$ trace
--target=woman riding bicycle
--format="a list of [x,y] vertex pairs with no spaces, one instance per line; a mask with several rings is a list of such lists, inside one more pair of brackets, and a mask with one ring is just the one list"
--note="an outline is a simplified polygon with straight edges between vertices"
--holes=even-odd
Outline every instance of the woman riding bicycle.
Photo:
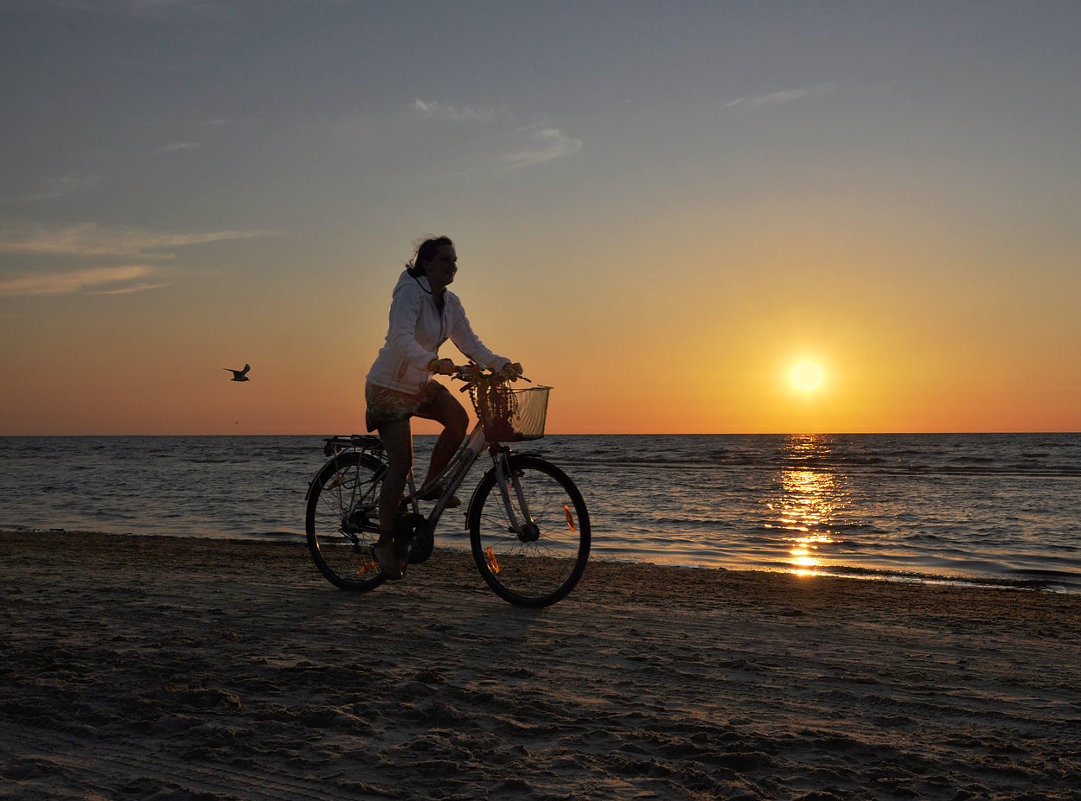
[[438,498],[440,487],[431,485],[448,464],[466,435],[468,424],[467,412],[443,385],[431,379],[434,374],[454,374],[454,361],[438,357],[438,348],[449,338],[459,350],[478,365],[499,371],[506,379],[522,375],[521,365],[490,351],[473,332],[458,296],[446,289],[457,273],[457,257],[453,241],[445,236],[423,240],[408,268],[401,274],[393,292],[387,337],[366,378],[366,422],[368,431],[378,430],[390,463],[379,498],[380,534],[373,552],[381,570],[391,578],[401,578],[401,567],[394,549],[393,526],[413,459],[410,418],[414,416],[437,421],[444,427],[433,450],[427,477],[418,494],[423,498]]

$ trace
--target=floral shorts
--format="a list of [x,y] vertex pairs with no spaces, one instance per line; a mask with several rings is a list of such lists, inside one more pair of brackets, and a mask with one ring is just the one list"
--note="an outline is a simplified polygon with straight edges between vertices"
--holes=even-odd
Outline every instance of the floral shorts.
[[408,419],[419,414],[423,414],[435,401],[441,395],[448,392],[447,388],[442,384],[433,380],[428,382],[418,393],[406,393],[366,384],[365,393],[367,407],[366,414],[366,425],[369,432],[375,430],[384,423]]

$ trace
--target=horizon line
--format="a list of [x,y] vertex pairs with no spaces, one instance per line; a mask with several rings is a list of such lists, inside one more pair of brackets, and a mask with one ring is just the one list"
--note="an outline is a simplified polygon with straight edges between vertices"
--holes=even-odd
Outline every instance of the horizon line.
[[[548,432],[541,439],[552,436],[781,436],[877,436],[922,435],[936,436],[953,435],[978,435],[982,436],[1027,434],[1032,435],[1080,435],[1081,430],[1026,430],[958,430],[870,431],[796,432],[767,431],[757,432]],[[369,435],[358,432],[347,434],[306,433],[266,433],[233,431],[229,432],[177,433],[100,433],[9,434],[0,433],[0,439],[15,438],[131,437],[207,437],[230,436],[271,437],[309,437],[356,436]],[[414,432],[413,437],[437,437],[438,433]]]

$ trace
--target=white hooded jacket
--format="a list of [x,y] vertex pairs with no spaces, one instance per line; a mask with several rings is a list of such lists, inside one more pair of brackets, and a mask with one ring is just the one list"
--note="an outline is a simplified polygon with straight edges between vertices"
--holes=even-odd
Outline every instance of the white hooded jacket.
[[401,274],[394,289],[386,339],[367,376],[367,381],[376,386],[411,394],[419,392],[433,375],[428,369],[428,363],[438,358],[438,349],[448,338],[466,356],[483,367],[499,370],[511,360],[491,352],[473,332],[459,298],[449,290],[445,290],[443,312],[439,311],[426,276],[414,276],[407,270]]

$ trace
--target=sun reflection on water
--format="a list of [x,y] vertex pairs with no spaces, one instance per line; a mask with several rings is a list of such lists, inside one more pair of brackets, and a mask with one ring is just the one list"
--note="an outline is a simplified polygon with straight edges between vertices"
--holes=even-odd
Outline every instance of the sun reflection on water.
[[766,504],[776,515],[775,522],[765,526],[786,532],[783,538],[788,548],[785,563],[791,572],[797,575],[820,575],[827,559],[819,555],[819,549],[835,542],[830,533],[830,525],[843,505],[845,494],[844,482],[828,465],[831,451],[829,438],[816,435],[790,436],[786,441],[782,460],[785,465],[779,473],[779,496]]

